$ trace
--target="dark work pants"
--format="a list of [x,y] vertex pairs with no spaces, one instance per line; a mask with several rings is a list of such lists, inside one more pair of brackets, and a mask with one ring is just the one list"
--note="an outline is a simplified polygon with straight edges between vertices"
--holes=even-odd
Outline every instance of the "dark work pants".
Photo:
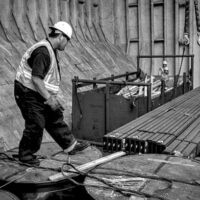
[[54,111],[47,105],[44,104],[44,98],[38,93],[30,89],[25,87],[17,81],[15,81],[14,90],[15,99],[17,104],[21,111],[23,117],[25,121],[25,127],[22,138],[19,145],[19,157],[22,158],[31,156],[39,150],[41,145],[43,134],[43,130],[46,129],[47,131],[58,144],[62,149],[66,149],[73,143],[75,139],[66,123],[63,121],[64,117],[62,111],[58,110]]

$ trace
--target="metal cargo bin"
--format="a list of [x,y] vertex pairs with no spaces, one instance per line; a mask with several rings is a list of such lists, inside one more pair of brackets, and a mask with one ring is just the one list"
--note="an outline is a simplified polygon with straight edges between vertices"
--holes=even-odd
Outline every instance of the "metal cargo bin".
[[[105,79],[95,80],[97,79],[90,80],[80,79],[76,77],[72,80],[73,84],[72,105],[72,129],[75,136],[80,139],[98,142],[103,142],[103,136],[108,133],[148,112],[173,99],[181,95],[190,90],[191,90],[191,86],[188,81],[188,74],[184,72],[183,75],[183,83],[180,85],[175,85],[177,81],[174,81],[174,86],[172,90],[164,91],[164,84],[162,81],[161,87],[161,91],[160,95],[152,96],[151,91],[151,83],[145,83],[141,82],[137,83],[133,81],[138,77],[139,71],[138,73],[134,72],[130,73],[126,72],[128,73],[117,76],[112,76]],[[125,98],[115,93],[120,89],[128,85],[141,86],[148,89],[146,95],[131,96],[131,98]],[[177,75],[175,75],[173,80],[177,80]]]

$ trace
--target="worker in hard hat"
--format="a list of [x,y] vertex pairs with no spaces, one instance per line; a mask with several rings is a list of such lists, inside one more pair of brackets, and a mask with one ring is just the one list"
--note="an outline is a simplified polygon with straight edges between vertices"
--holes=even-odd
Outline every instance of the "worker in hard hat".
[[167,65],[167,61],[165,59],[163,62],[163,72],[168,75],[169,74],[169,70]]
[[168,76],[169,74],[169,70],[167,65],[167,61],[165,60],[164,59],[162,67],[160,69],[161,75],[161,79],[165,81],[166,81],[170,78]]
[[72,36],[72,27],[66,22],[60,21],[50,28],[50,32],[48,38],[44,39],[30,47],[23,56],[17,70],[14,87],[14,93],[16,102],[21,111],[23,117],[25,121],[25,127],[22,138],[19,145],[19,160],[28,164],[39,165],[39,160],[34,154],[40,149],[44,128],[46,130],[65,152],[71,154],[86,148],[90,144],[83,142],[81,143],[77,141],[71,132],[67,124],[63,120],[63,112],[64,108],[61,97],[62,97],[60,87],[61,75],[57,55],[57,51],[63,51],[69,42]]
[[166,90],[166,85],[169,80],[169,70],[167,65],[167,61],[165,59],[162,64],[162,67],[158,70],[160,71],[161,81],[162,79],[165,83],[165,88]]

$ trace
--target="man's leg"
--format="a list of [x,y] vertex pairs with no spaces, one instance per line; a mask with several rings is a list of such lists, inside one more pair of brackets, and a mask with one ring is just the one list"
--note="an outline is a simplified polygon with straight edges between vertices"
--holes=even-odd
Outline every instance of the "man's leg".
[[24,129],[22,138],[19,145],[19,158],[21,161],[28,162],[36,157],[33,154],[37,152],[39,149],[41,145],[43,132],[45,121],[43,114],[44,110],[44,105],[40,96],[36,93],[32,91],[18,83],[15,83],[15,96],[16,102],[21,111],[23,117],[25,121],[25,129]]
[[49,109],[47,109],[46,123],[45,127],[46,129],[49,133],[59,145],[66,153],[69,153],[73,152],[73,154],[77,152],[77,151],[81,151],[88,147],[90,143],[86,143],[82,142],[82,143],[77,142],[77,141],[70,130],[68,126],[64,121],[64,117],[62,111],[58,110],[57,111],[53,111]]
[[62,111],[58,110],[55,111],[51,110],[51,108],[47,106],[46,109],[46,121],[45,128],[47,131],[53,138],[63,150],[67,148],[76,141],[68,126],[64,121],[64,117]]
[[26,118],[25,121],[25,129],[24,129],[22,138],[19,145],[19,159],[26,162],[27,161],[32,160],[35,158],[34,154],[39,150],[41,145],[43,133],[43,130],[40,125],[39,125],[33,121],[30,121],[30,120]]

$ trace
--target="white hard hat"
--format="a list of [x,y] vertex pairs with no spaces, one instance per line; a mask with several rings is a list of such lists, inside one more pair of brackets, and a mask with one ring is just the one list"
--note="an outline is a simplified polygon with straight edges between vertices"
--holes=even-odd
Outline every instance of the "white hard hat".
[[167,64],[167,61],[165,60],[164,59],[163,64]]
[[64,34],[70,39],[71,39],[72,33],[72,29],[71,24],[70,26],[67,22],[61,21],[58,22],[54,24],[55,25],[48,28],[52,29],[55,29],[60,31]]

